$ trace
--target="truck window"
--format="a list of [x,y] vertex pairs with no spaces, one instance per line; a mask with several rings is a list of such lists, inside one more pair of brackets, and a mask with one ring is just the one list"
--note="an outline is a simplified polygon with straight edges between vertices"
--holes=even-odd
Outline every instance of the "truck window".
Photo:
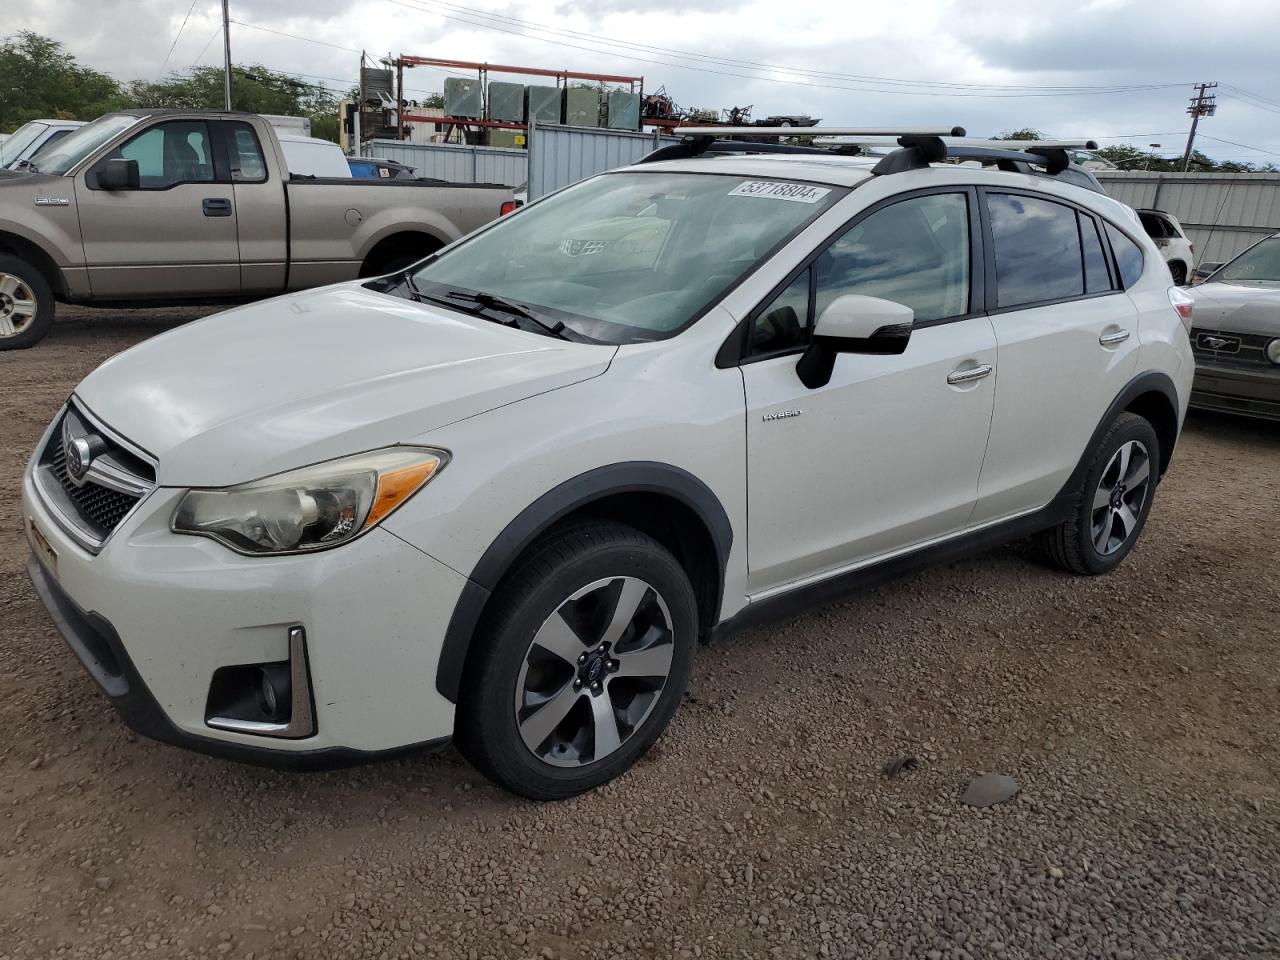
[[141,189],[166,189],[181,183],[214,181],[214,175],[208,126],[204,121],[178,120],[157,124],[127,141],[114,152],[114,156],[138,161]]
[[232,180],[236,182],[264,182],[267,178],[266,165],[258,138],[251,125],[240,122],[232,122],[227,125],[232,132],[230,165]]

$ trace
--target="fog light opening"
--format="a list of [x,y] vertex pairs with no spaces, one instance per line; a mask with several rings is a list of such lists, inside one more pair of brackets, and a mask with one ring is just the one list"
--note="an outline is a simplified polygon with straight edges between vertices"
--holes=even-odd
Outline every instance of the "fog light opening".
[[259,706],[268,721],[274,723],[287,723],[290,718],[292,697],[290,670],[286,664],[272,664],[263,666],[258,669],[258,698]]

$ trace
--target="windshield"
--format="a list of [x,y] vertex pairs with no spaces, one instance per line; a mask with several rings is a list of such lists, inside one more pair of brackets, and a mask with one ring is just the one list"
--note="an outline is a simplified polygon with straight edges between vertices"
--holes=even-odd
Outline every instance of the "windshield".
[[73,131],[52,147],[41,151],[35,165],[41,173],[64,175],[109,140],[140,121],[140,117],[123,114],[114,114],[102,117]]
[[0,168],[7,167],[18,159],[30,144],[34,142],[49,125],[32,121],[21,126],[0,145]]
[[425,294],[443,295],[451,291],[481,293],[516,303],[546,320],[562,322],[571,332],[606,342],[623,343],[660,339],[677,334],[776,248],[847,192],[841,188],[789,181],[755,180],[742,176],[657,172],[621,172],[593,178],[523,209],[428,263],[412,275],[415,286]]
[[1262,241],[1243,253],[1212,278],[1215,281],[1246,284],[1253,283],[1280,286],[1280,237],[1274,237]]

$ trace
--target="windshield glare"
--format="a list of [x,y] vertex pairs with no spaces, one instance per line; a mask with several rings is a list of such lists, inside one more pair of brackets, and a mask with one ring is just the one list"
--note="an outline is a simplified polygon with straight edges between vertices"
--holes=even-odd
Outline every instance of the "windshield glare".
[[840,188],[788,181],[766,181],[731,175],[654,172],[621,172],[593,178],[514,214],[434,260],[412,275],[415,285],[428,295],[458,290],[491,294],[562,321],[574,332],[605,342],[622,343],[661,339],[679,332],[782,242],[811,221],[847,191]]
[[1245,283],[1261,283],[1271,285],[1280,285],[1280,237],[1265,240],[1245,252],[1221,270],[1213,279],[1217,281]]
[[20,127],[0,145],[0,168],[7,167],[19,158],[25,149],[47,128],[47,124],[31,121]]
[[64,175],[109,140],[140,121],[140,117],[123,114],[106,115],[73,131],[51,147],[41,151],[35,165],[42,174]]

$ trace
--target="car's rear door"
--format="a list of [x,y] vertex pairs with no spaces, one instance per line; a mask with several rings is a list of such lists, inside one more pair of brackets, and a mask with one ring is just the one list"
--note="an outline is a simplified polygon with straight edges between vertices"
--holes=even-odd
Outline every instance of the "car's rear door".
[[[741,368],[747,398],[748,591],[758,596],[963,530],[973,509],[994,400],[995,339],[984,306],[976,190],[952,187],[892,197],[862,213],[838,236],[794,272],[750,317],[750,341]],[[879,297],[912,306],[916,317],[907,351],[900,355],[837,354],[830,382],[814,390],[803,386],[796,372],[797,359],[809,341],[814,317],[837,296],[854,293]]]
[[1109,406],[1135,372],[1139,342],[1137,310],[1125,291],[1120,266],[1112,256],[1106,223],[1089,210],[1034,191],[983,189],[982,210],[987,248],[987,302],[998,346],[999,370],[995,385],[995,409],[973,522],[979,524],[1032,511],[1047,504],[1058,493],[1083,454]]
[[[159,122],[132,136],[78,178],[76,185],[77,204],[91,290],[95,299],[131,299],[238,295],[241,291],[236,212],[228,173],[214,148],[209,122],[202,119],[176,119]],[[140,177],[140,189],[108,190],[100,188],[97,175],[110,157],[137,160]]]
[[288,222],[285,197],[285,187],[278,174],[267,161],[262,143],[253,125],[245,121],[222,120],[213,122],[215,136],[227,157],[235,208],[241,290],[246,295],[262,295],[282,292],[286,287],[288,263]]

